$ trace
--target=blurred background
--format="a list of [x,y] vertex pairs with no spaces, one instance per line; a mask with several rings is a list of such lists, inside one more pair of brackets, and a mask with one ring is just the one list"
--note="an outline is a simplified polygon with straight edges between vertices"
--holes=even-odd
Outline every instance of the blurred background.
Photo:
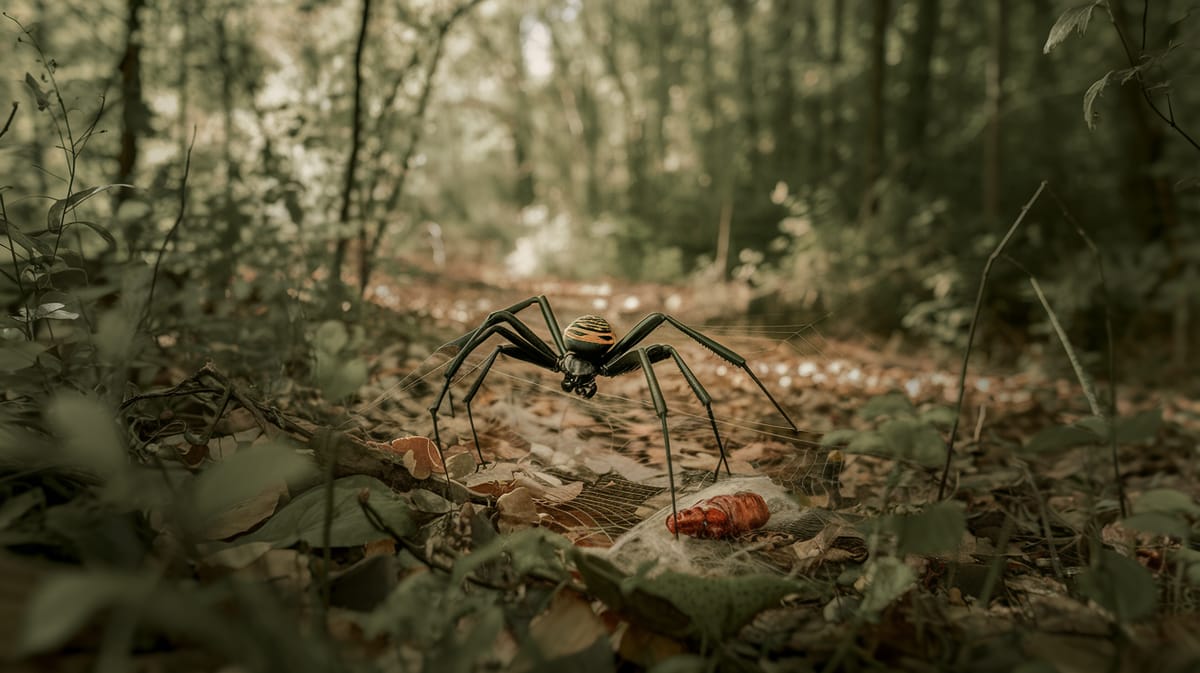
[[[219,316],[228,302],[311,299],[337,313],[364,296],[404,308],[409,283],[516,283],[522,278],[682,285],[723,298],[710,312],[765,321],[822,320],[825,331],[962,348],[984,262],[1043,180],[1050,182],[991,273],[982,346],[993,357],[1013,362],[1050,339],[1048,318],[1026,279],[1036,275],[1079,348],[1097,353],[1104,345],[1103,309],[1111,310],[1118,346],[1152,363],[1181,368],[1200,344],[1197,335],[1200,89],[1190,85],[1200,67],[1191,2],[952,0],[621,0],[470,0],[245,2],[172,0],[14,1],[5,10],[0,102],[9,126],[0,140],[0,183],[8,222],[36,230],[54,199],[104,184],[135,185],[96,193],[85,208],[94,226],[74,226],[69,236],[89,283],[131,284],[112,269],[157,268],[156,312]],[[1075,223],[1096,243],[1107,279],[1106,294],[1095,258]],[[7,283],[10,308],[22,293]]]

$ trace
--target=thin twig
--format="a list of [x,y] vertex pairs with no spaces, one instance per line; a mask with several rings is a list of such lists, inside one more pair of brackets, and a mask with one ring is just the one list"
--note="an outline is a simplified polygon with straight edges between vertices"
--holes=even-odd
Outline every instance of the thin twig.
[[959,379],[955,418],[948,439],[945,463],[939,486],[938,499],[943,499],[953,456],[956,436],[960,422],[965,395],[967,369],[983,303],[988,278],[992,267],[1010,241],[1032,207],[1048,184],[1044,179],[1031,198],[1023,207],[1018,216],[997,246],[988,257],[982,272],[962,364]]
[[14,101],[9,115],[6,122],[0,132],[0,137],[2,137],[8,132],[19,106],[18,102]]
[[1043,533],[1048,545],[1052,567],[1058,580],[1065,585],[1067,580],[1059,557],[1052,533],[1052,529],[1044,497],[1037,485],[1034,477],[1027,464],[1021,462],[1020,464],[1036,500],[1042,525]]
[[[1172,110],[1169,114],[1164,114],[1154,102],[1140,70],[1137,70],[1136,76],[1140,91],[1147,104],[1156,115],[1194,148],[1200,152],[1200,143],[1177,124]],[[1134,69],[1138,68],[1138,59],[1133,52],[1123,28],[1117,18],[1112,6],[1113,2],[1107,2],[1106,6],[1110,20],[1116,31],[1130,67]]]
[[1036,296],[1046,312],[1052,328],[1063,346],[1069,361],[1080,383],[1092,414],[1103,419],[1106,414],[1100,406],[1095,390],[1094,382],[1084,367],[1076,351],[1071,344],[1069,338],[1056,313],[1052,308],[1036,277],[1030,274],[1029,281]]
[[1096,264],[1099,277],[1106,335],[1106,350],[1108,385],[1108,417],[1106,425],[1113,469],[1118,491],[1120,510],[1122,518],[1128,516],[1127,498],[1120,469],[1115,429],[1117,414],[1117,372],[1115,354],[1115,344],[1112,319],[1109,287],[1102,256],[1098,247],[1071,213],[1055,190],[1051,186],[1048,193],[1058,205],[1064,218],[1072,226],[1088,248]]
[[184,170],[179,190],[179,208],[176,220],[167,234],[164,238],[157,255],[154,266],[148,295],[139,324],[139,329],[149,316],[157,283],[160,266],[168,246],[174,238],[185,218],[187,203],[187,184],[190,171],[190,163],[196,135],[197,129],[193,126],[193,135],[186,154]]

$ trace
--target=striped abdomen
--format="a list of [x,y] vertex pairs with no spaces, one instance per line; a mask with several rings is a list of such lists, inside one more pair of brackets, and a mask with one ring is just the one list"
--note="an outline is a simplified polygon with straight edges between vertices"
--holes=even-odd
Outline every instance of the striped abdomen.
[[607,351],[615,342],[615,336],[611,325],[603,318],[593,315],[586,315],[576,319],[568,325],[564,331],[565,343],[568,350],[585,357],[599,355]]

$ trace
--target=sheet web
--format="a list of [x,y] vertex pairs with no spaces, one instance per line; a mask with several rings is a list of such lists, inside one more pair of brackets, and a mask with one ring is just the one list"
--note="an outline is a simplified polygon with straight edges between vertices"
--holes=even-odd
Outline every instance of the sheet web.
[[[770,503],[771,517],[763,527],[729,540],[674,539],[665,526],[671,507],[661,425],[650,403],[645,378],[639,373],[599,381],[600,393],[587,400],[561,393],[556,376],[528,365],[501,360],[492,370],[471,406],[485,459],[515,465],[548,488],[574,486],[571,497],[562,497],[563,488],[546,497],[533,494],[542,525],[566,535],[581,547],[608,548],[610,554],[632,570],[640,560],[653,559],[700,572],[792,571],[797,557],[787,546],[816,537],[833,522],[842,520],[836,511],[842,501],[839,484],[842,463],[839,453],[819,445],[820,432],[791,430],[749,378],[695,344],[674,342],[712,397],[714,410],[734,475],[712,478],[719,457],[708,416],[678,371],[667,362],[655,368],[666,400],[678,507],[682,510],[714,495],[749,490],[760,494]],[[445,407],[439,418],[448,453],[475,451],[461,398],[476,378],[487,349],[469,358],[454,385],[454,414]],[[786,407],[796,408],[772,370],[762,365],[756,371]],[[441,382],[436,368],[423,377],[435,391]]]

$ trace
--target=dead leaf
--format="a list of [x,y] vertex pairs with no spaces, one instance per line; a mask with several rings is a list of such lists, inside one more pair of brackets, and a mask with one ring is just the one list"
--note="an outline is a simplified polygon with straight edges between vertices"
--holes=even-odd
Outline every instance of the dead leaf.
[[396,554],[396,542],[390,538],[384,538],[369,542],[363,548],[365,559],[373,556],[388,556]]
[[204,538],[210,540],[221,540],[247,531],[268,518],[273,514],[281,498],[287,495],[288,490],[285,482],[279,482],[262,492],[238,503],[206,522],[203,528]]
[[[541,661],[551,661],[582,652],[595,644],[599,639],[606,638],[608,634],[604,624],[594,612],[589,601],[572,592],[563,591],[556,594],[548,609],[533,619],[530,624],[530,635],[537,647],[537,659]],[[535,658],[526,650],[513,662],[512,671],[523,672],[535,669]]]
[[220,568],[232,570],[245,567],[256,561],[270,550],[273,545],[269,542],[250,542],[214,552],[203,557],[199,562],[201,566],[213,568]]
[[532,496],[528,488],[518,487],[497,499],[497,509],[500,515],[498,526],[501,533],[505,533],[535,525],[541,520]]
[[518,486],[528,489],[533,497],[553,503],[562,504],[569,502],[577,497],[582,491],[584,487],[583,482],[574,482],[558,485],[548,485],[526,474],[517,474],[515,482]]
[[418,436],[411,436],[394,439],[389,444],[391,452],[403,454],[402,463],[414,478],[421,480],[429,478],[433,473],[444,474],[445,470],[436,446],[429,438]]
[[450,456],[447,460],[447,470],[451,479],[458,480],[474,472],[476,467],[476,462],[475,458],[472,454],[465,452],[461,452]]

